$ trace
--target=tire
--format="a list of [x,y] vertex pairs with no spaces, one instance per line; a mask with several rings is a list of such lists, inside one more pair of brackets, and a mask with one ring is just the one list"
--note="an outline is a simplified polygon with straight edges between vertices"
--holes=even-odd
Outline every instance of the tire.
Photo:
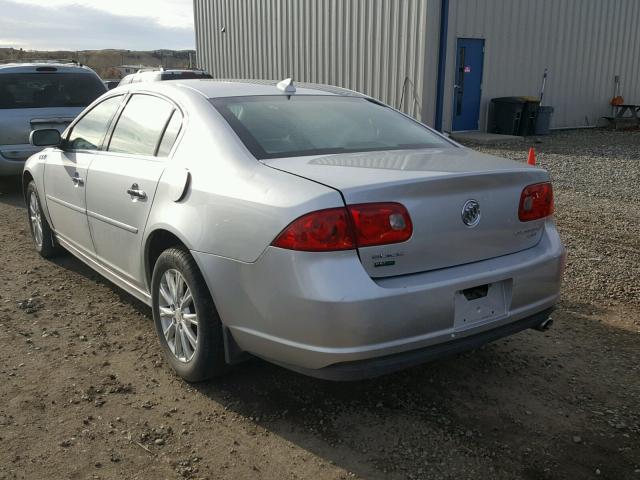
[[[159,257],[154,266],[151,285],[153,318],[157,334],[165,357],[178,375],[188,382],[200,382],[227,372],[228,366],[225,360],[222,324],[205,282],[193,258],[184,248],[171,248],[164,251]],[[180,299],[187,297],[187,290],[192,294],[183,304]],[[181,281],[185,285],[180,289]]]
[[62,250],[55,239],[55,236],[47,220],[42,211],[41,204],[34,181],[32,180],[27,187],[26,193],[27,211],[30,228],[36,251],[45,259],[51,258],[59,254]]

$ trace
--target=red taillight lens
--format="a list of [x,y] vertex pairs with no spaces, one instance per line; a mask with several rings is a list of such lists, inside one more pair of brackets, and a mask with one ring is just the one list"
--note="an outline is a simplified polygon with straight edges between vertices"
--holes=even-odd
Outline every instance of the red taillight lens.
[[287,249],[303,251],[331,251],[355,249],[354,248],[403,242],[409,239],[412,234],[412,224],[411,219],[405,207],[397,203],[372,203],[353,205],[346,208],[338,208],[316,211],[300,217],[283,230],[273,242],[273,246]]
[[335,208],[309,213],[299,218],[286,227],[274,241],[271,245],[287,249],[305,251],[331,251],[355,249],[355,240],[351,220],[346,208]]
[[554,202],[552,185],[548,182],[544,182],[527,186],[522,192],[520,200],[518,213],[520,221],[525,222],[543,218],[552,215],[554,211]]
[[366,204],[351,205],[347,207],[351,214],[355,228],[358,247],[363,247],[403,242],[409,239],[412,234],[412,224],[411,219],[406,209],[403,205],[396,203],[370,203]]

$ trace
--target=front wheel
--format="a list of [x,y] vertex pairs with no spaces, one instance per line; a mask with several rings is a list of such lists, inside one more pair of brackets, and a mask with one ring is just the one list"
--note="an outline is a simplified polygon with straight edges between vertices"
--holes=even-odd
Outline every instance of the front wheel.
[[186,250],[179,248],[170,248],[162,253],[155,264],[152,279],[152,307],[155,327],[165,356],[178,375],[190,382],[202,381],[221,374],[227,370],[224,353],[224,347],[221,322],[205,282],[194,260]]
[[51,258],[60,252],[60,248],[56,241],[52,230],[47,220],[42,211],[41,205],[36,188],[35,182],[33,180],[28,184],[26,193],[28,217],[30,228],[35,247],[39,254],[44,258]]

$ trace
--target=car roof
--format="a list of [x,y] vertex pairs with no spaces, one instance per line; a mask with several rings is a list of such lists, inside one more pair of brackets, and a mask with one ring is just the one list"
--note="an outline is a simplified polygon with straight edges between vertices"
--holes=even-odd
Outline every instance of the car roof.
[[[136,83],[129,86],[130,90],[147,90],[166,91],[166,89],[176,88],[194,91],[209,99],[242,96],[285,95],[285,92],[277,87],[279,81],[273,80],[238,79],[190,79],[186,80],[170,80],[162,82],[144,83]],[[295,95],[326,95],[360,97],[367,98],[367,96],[354,91],[338,87],[327,85],[294,82],[296,89]]]
[[95,72],[87,66],[73,63],[40,62],[30,62],[26,63],[17,62],[11,63],[0,64],[0,73],[80,73],[95,74]]

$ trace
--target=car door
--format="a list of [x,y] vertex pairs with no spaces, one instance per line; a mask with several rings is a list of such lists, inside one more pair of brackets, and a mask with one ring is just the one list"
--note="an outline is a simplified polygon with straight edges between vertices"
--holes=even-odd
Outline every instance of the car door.
[[91,163],[87,188],[87,215],[98,261],[121,278],[134,285],[143,288],[144,282],[142,255],[142,236],[159,180],[166,166],[168,155],[182,126],[182,115],[178,108],[168,100],[148,94],[134,94],[129,99],[113,128],[104,152]]
[[99,153],[110,124],[123,99],[123,95],[117,95],[106,99],[96,105],[74,124],[66,137],[62,147],[47,153],[44,175],[44,186],[47,205],[53,228],[58,236],[70,246],[85,254],[92,254],[94,250],[87,219],[85,191],[88,167]]

